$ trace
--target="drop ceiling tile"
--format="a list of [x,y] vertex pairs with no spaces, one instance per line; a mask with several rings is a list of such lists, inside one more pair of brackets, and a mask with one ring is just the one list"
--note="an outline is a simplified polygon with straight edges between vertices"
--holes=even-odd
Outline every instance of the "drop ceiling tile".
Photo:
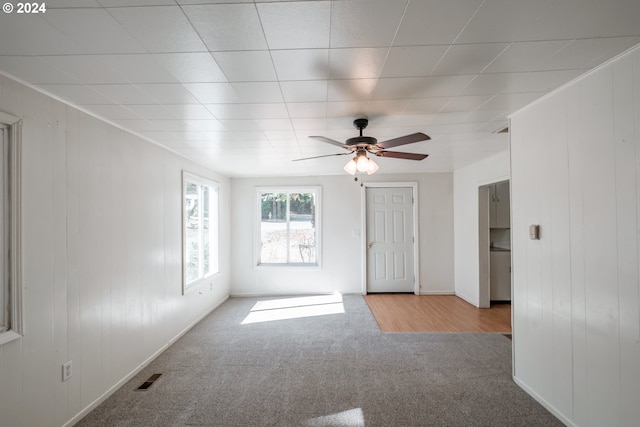
[[546,31],[548,35],[557,38],[570,39],[574,38],[578,39],[635,35],[639,35],[640,9],[640,2],[634,1],[610,1],[588,0],[565,0],[561,2],[553,2],[550,9],[536,23],[536,27]]
[[452,98],[444,105],[440,111],[441,113],[454,112],[469,112],[475,110],[488,101],[494,96],[492,95],[477,95],[473,96],[457,96]]
[[296,137],[295,132],[291,131],[264,131],[264,135],[271,141],[273,145],[277,145],[278,141],[282,141],[288,143],[294,142],[293,143],[297,144],[297,140]]
[[259,128],[263,131],[289,131],[293,130],[292,124],[289,119],[257,119],[256,122]]
[[210,53],[206,52],[200,52],[196,53],[178,53],[156,54],[152,57],[181,83],[218,82],[226,82],[227,80],[224,74]]
[[183,86],[194,95],[198,101],[204,104],[215,104],[234,103],[239,102],[237,96],[230,83],[188,83]]
[[329,50],[329,78],[336,79],[378,78],[381,73],[389,50],[386,46],[382,48],[334,48]]
[[501,92],[506,90],[510,87],[517,81],[527,74],[525,73],[494,73],[492,74],[484,74],[478,75],[465,87],[457,94],[461,96],[484,95],[489,95]]
[[[45,21],[42,15],[20,16],[13,14],[0,13],[0,40],[4,41],[0,45],[0,55],[51,55],[87,53],[85,48],[80,45],[69,37]],[[12,41],[9,43],[5,41]]]
[[640,42],[640,37],[622,37],[618,38],[586,39],[580,40],[576,40],[568,44],[554,55],[542,63],[537,69],[542,70],[577,69],[589,69],[615,56],[619,53],[635,45]]
[[376,85],[377,79],[349,79],[347,80],[328,80],[328,90],[327,99],[330,101],[365,101],[370,99]]
[[[428,125],[433,119],[435,116],[435,114],[403,114],[403,115],[394,117],[394,125],[401,127],[418,127],[414,132],[420,131],[424,132]],[[403,134],[411,133],[407,131],[402,131]]]
[[131,84],[102,84],[98,85],[89,85],[92,89],[118,104],[156,104],[157,102],[153,98],[143,91],[138,86]]
[[319,102],[327,100],[327,81],[323,80],[319,80],[317,81],[295,81],[281,82],[280,84],[285,102],[289,103],[292,102]]
[[194,131],[184,120],[174,119],[151,119],[147,121],[155,128],[159,130],[163,130],[173,132]]
[[268,48],[262,27],[255,5],[251,4],[226,4],[183,6],[182,8],[192,24],[210,51],[241,50],[260,50]]
[[453,42],[483,1],[479,0],[445,1],[437,0],[423,0],[419,1],[410,1],[394,41],[394,46],[449,44]]
[[[228,132],[235,131],[246,132],[259,131],[260,129],[256,121],[249,119],[241,119],[239,120],[219,120],[223,127],[223,131]],[[252,138],[255,139],[255,136]]]
[[110,104],[112,101],[105,97],[88,86],[78,85],[40,85],[39,87],[48,92],[68,101],[73,104],[81,105],[86,104]]
[[374,1],[368,0],[356,0],[333,2],[331,12],[331,48],[348,47],[381,47],[390,46],[402,18],[408,0],[385,1],[381,0]]
[[286,104],[284,103],[264,103],[260,104],[242,104],[246,111],[248,115],[245,117],[256,119],[281,119],[285,118],[288,119],[289,115]]
[[182,121],[189,127],[197,131],[221,131],[224,127],[219,120],[215,119],[208,119],[204,120],[198,119],[186,119]]
[[183,104],[181,105],[164,105],[164,108],[170,112],[175,118],[187,120],[212,120],[216,118],[203,106],[199,104]]
[[271,51],[271,56],[273,61],[279,81],[308,80],[320,80],[327,79],[328,75],[328,49],[298,49],[296,50],[283,50]]
[[57,8],[83,7],[102,7],[96,0],[46,0],[46,6],[47,10]]
[[283,102],[283,99],[279,84],[276,82],[236,82],[234,83],[230,83],[235,93],[237,94],[238,102],[243,103],[276,103]]
[[358,117],[366,115],[367,109],[367,101],[334,101],[326,103],[326,117]]
[[113,8],[109,9],[109,13],[125,28],[126,32],[120,31],[120,33],[130,33],[150,52],[190,52],[206,50],[206,47],[181,10],[178,6],[156,6],[152,7],[135,7]]
[[182,84],[141,84],[137,85],[138,88],[150,96],[156,103],[163,104],[197,104],[198,101]]
[[415,77],[413,78],[382,78],[378,80],[371,94],[371,99],[395,99],[412,98],[422,88],[425,80],[422,78]]
[[326,127],[326,118],[301,118],[299,119],[291,119],[295,132],[302,131],[304,135],[302,137],[306,139],[309,135],[315,135],[312,133],[305,132],[308,130],[324,130]]
[[325,117],[326,113],[326,102],[300,102],[298,103],[286,103],[287,116],[293,118]]
[[558,41],[548,41],[518,42],[510,44],[508,48],[499,55],[484,71],[485,73],[508,72],[524,72],[534,70],[542,63],[571,42],[567,40],[560,40]]
[[262,3],[256,5],[265,34],[269,49],[292,49],[329,48],[329,24],[332,19],[330,13],[331,3],[327,1],[315,1],[313,2],[277,3]]
[[163,105],[135,105],[127,105],[126,108],[133,112],[144,119],[149,120],[168,120],[177,119],[177,117],[172,113]]
[[102,55],[96,57],[117,73],[131,83],[176,83],[177,79],[163,67],[161,66],[153,55],[149,54],[133,54],[129,55]]
[[449,97],[432,97],[430,98],[417,98],[410,100],[408,104],[404,110],[405,113],[410,114],[436,114],[453,98]]
[[410,100],[408,99],[400,99],[396,100],[370,100],[366,106],[367,116],[372,117],[376,116],[383,115],[395,114],[404,110],[408,104]]
[[460,43],[481,43],[494,42],[561,39],[567,37],[558,37],[559,32],[551,28],[546,28],[540,24],[558,3],[552,0],[526,1],[498,0],[489,0],[484,2],[455,42]]
[[69,84],[80,83],[77,79],[68,74],[49,65],[43,57],[21,56],[0,56],[0,69],[8,73],[34,84]]
[[476,74],[482,72],[508,45],[508,43],[492,43],[488,44],[476,44],[452,45],[432,72],[433,75],[463,75]]
[[277,81],[277,76],[269,52],[265,51],[248,51],[214,52],[212,55],[228,81],[233,82],[256,81]]
[[474,79],[475,75],[464,75],[462,76],[447,76],[425,77],[415,84],[415,90],[412,97],[419,98],[426,98],[444,96],[455,96]]
[[41,15],[45,20],[59,31],[65,34],[88,52],[97,54],[112,53],[142,53],[146,51],[140,43],[121,27],[115,19],[105,9],[87,8],[80,8],[76,9],[52,9]]
[[123,76],[118,74],[115,70],[109,68],[107,64],[102,61],[103,56],[85,55],[62,55],[60,56],[43,56],[42,59],[47,64],[47,68],[53,68],[63,73],[71,76],[78,82],[86,84],[94,84],[127,83],[127,79]]
[[434,116],[430,122],[431,125],[452,124],[469,123],[469,112],[450,112],[446,113],[440,113]]
[[235,104],[219,103],[214,104],[205,104],[205,106],[216,118],[229,120],[232,119],[245,119],[249,117],[249,113],[246,107],[246,104],[241,104],[239,103]]
[[168,5],[174,5],[176,4],[175,0],[96,0],[102,7],[106,7],[133,6],[152,6],[159,5],[157,6]]
[[439,46],[425,46],[395,47],[391,48],[387,59],[381,74],[382,77],[417,77],[429,75],[448,49],[448,46],[441,45]]

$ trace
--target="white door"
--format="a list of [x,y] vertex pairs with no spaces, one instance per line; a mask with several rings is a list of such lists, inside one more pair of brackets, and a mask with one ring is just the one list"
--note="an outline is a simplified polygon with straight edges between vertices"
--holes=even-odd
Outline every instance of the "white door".
[[411,187],[393,188],[366,187],[366,192],[367,292],[414,292],[414,273],[413,196]]

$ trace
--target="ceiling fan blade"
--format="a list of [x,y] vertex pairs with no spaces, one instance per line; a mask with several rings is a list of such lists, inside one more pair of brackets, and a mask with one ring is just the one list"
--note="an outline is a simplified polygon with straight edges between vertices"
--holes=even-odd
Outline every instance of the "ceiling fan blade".
[[418,133],[408,135],[377,143],[376,145],[384,149],[391,148],[403,145],[432,139],[427,135],[418,131]]
[[304,158],[296,159],[291,160],[293,161],[299,161],[313,159],[326,157],[337,156],[348,155],[353,153],[351,152],[347,152],[349,153],[340,153],[324,155],[317,156]]
[[376,156],[385,157],[405,159],[414,160],[422,160],[428,156],[428,154],[423,154],[409,153],[393,151],[379,151],[375,153]]
[[309,138],[313,138],[333,145],[347,149],[351,149],[351,147],[347,145],[329,138],[328,138],[321,136],[309,136]]

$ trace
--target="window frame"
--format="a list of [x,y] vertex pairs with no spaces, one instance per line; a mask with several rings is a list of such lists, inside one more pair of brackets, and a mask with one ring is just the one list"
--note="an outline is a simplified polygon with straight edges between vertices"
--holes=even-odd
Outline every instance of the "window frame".
[[[3,239],[5,248],[2,255],[5,260],[5,267],[2,273],[2,287],[1,291],[6,293],[7,298],[5,310],[1,315],[6,318],[0,324],[0,345],[7,343],[20,338],[24,335],[22,295],[21,232],[21,164],[22,120],[12,115],[0,111],[0,125],[2,129],[2,159],[3,165],[2,188],[2,195],[4,207],[2,214]],[[5,321],[9,324],[4,325]]]
[[[321,186],[274,186],[256,187],[254,195],[255,199],[255,211],[254,256],[254,264],[255,268],[265,268],[269,269],[278,268],[287,268],[320,269],[322,257],[322,190]],[[314,193],[315,203],[314,221],[316,246],[315,247],[316,261],[313,263],[297,263],[293,262],[281,263],[265,263],[261,262],[261,248],[262,242],[261,227],[262,211],[261,196],[265,193],[287,193],[287,202],[291,193]],[[290,213],[287,209],[287,219]]]
[[[198,289],[203,285],[211,283],[214,277],[220,274],[219,245],[219,184],[213,180],[182,170],[182,177],[181,224],[182,246],[182,287],[183,295]],[[188,218],[186,214],[186,186],[188,182],[198,185],[199,188],[206,186],[210,188],[211,205],[209,223],[211,265],[212,269],[209,273],[200,275],[197,279],[191,282],[187,283],[187,259],[188,255],[187,246],[187,234]],[[204,227],[200,231],[201,242]],[[203,210],[199,211],[201,220]]]

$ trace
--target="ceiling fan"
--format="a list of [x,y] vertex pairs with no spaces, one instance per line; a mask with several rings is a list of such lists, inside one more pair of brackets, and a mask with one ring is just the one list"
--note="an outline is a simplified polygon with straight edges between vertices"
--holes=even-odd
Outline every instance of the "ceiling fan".
[[371,174],[378,170],[377,164],[367,157],[367,153],[380,157],[386,157],[413,160],[422,160],[429,156],[426,154],[421,154],[392,151],[386,149],[421,141],[431,140],[429,136],[420,132],[407,135],[381,142],[378,142],[376,138],[367,136],[363,136],[363,130],[368,126],[368,119],[364,118],[354,119],[353,125],[359,130],[360,136],[347,139],[345,143],[338,142],[332,139],[321,136],[310,136],[310,137],[348,150],[348,152],[332,154],[296,159],[293,161],[298,161],[326,157],[355,154],[355,157],[343,168],[352,175],[357,171]]

